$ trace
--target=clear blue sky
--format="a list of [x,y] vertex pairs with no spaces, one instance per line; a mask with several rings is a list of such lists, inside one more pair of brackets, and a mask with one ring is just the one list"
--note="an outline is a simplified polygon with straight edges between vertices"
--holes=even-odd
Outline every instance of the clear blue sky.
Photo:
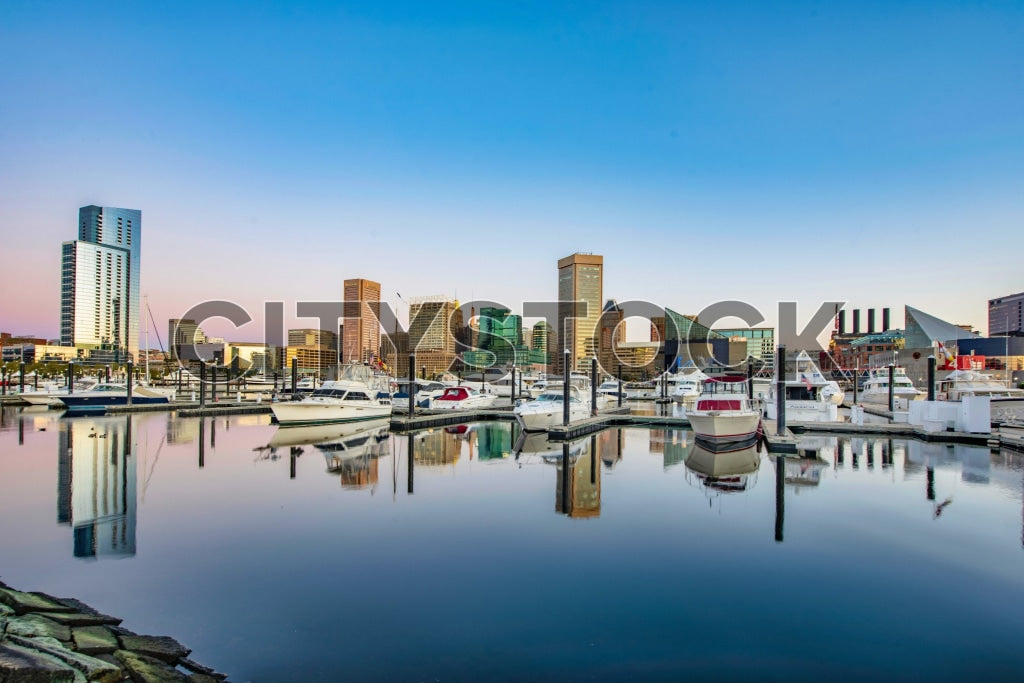
[[556,296],[555,260],[577,250],[606,255],[605,297],[642,298],[689,313],[723,297],[749,300],[773,318],[777,300],[795,300],[809,316],[821,301],[837,297],[859,307],[914,305],[942,317],[984,327],[986,299],[1024,288],[1024,3],[456,3],[72,3],[6,2],[0,5],[0,213],[5,266],[0,270],[0,329],[55,337],[58,328],[59,242],[74,238],[78,206],[95,203],[143,210],[143,282],[159,324],[205,298],[228,298],[255,309],[264,299],[339,298],[344,277],[381,280],[385,298],[443,293],[508,302]]

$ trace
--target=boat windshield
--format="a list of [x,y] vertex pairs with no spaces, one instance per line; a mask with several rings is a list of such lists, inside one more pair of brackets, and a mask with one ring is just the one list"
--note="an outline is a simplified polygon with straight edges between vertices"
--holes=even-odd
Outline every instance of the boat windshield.
[[372,377],[372,372],[368,366],[351,364],[343,367],[339,374],[339,380],[343,380],[366,383],[369,383]]
[[559,393],[544,393],[540,395],[536,400],[540,402],[562,402],[563,396]]

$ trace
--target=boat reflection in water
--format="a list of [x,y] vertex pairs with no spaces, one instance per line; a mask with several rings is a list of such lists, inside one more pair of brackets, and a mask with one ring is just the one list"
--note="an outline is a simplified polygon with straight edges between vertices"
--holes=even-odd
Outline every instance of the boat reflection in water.
[[685,467],[696,475],[704,487],[725,493],[742,492],[753,486],[751,476],[757,473],[760,463],[760,455],[755,442],[729,450],[709,448],[707,443],[698,438],[694,442],[685,460]]
[[378,458],[391,454],[386,447],[389,436],[389,417],[371,420],[300,427],[279,427],[267,447],[273,452],[279,448],[289,448],[293,458],[302,453],[302,446],[312,446],[322,453],[325,458],[327,473],[339,475],[343,487],[359,489],[375,485],[378,480]]
[[134,556],[136,552],[137,482],[131,416],[117,417],[84,418],[72,421],[62,420],[58,423],[57,523],[73,527],[73,556],[91,559]]

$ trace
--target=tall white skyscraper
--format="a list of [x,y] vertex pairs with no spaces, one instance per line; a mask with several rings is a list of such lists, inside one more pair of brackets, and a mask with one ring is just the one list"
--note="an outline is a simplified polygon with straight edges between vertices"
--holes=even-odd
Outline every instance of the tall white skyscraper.
[[61,298],[61,345],[113,350],[121,358],[126,353],[137,359],[139,347],[141,211],[111,207],[87,206],[79,210],[78,240],[62,243]]

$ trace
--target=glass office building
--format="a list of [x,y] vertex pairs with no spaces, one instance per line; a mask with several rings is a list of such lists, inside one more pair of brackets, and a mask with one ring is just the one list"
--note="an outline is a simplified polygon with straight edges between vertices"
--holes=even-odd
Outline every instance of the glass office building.
[[87,206],[79,210],[78,240],[62,243],[61,276],[61,345],[112,350],[118,358],[138,358],[140,302],[141,211],[111,207]]

